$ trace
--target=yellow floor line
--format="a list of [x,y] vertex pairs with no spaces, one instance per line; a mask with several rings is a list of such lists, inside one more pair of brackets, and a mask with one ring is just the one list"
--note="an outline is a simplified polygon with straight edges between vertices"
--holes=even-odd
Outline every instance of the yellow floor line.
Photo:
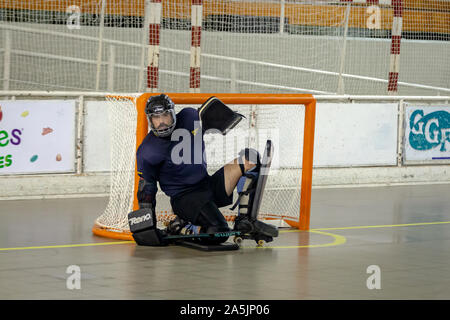
[[[435,225],[450,224],[450,221],[446,221],[442,222],[436,222],[416,223],[406,224],[384,225],[360,226],[328,228],[320,228],[310,229],[309,231],[293,230],[283,230],[279,233],[302,232],[310,232],[329,236],[334,238],[333,242],[325,244],[298,246],[264,246],[260,247],[254,246],[245,246],[242,248],[277,248],[281,249],[286,248],[314,248],[335,246],[345,244],[347,239],[343,236],[325,232],[323,231],[342,230],[362,229],[379,228],[406,227],[415,226],[422,226]],[[114,242],[88,243],[86,244],[59,245],[49,246],[20,247],[10,248],[0,248],[0,251],[6,251],[29,250],[42,249],[63,248],[84,247],[97,246],[110,245],[127,244],[134,243],[134,241],[116,241]]]
[[450,224],[450,221],[446,221],[444,222],[433,222],[419,223],[403,224],[383,225],[363,226],[346,227],[326,228],[322,228],[312,229],[309,231],[321,230],[319,231],[326,230],[343,230],[360,229],[381,228],[405,227],[416,226],[440,225],[445,224]]
[[261,246],[243,246],[243,248],[267,249],[283,249],[304,248],[315,248],[328,247],[341,245],[346,243],[346,238],[343,236],[325,232],[314,230],[310,230],[309,232],[333,237],[334,241],[330,243],[323,244],[309,245],[284,246],[270,246],[270,245],[259,247]]
[[[416,226],[440,225],[445,224],[450,224],[450,221],[446,221],[442,222],[434,222],[416,223],[406,224],[384,225],[380,225],[360,226],[344,227],[322,228],[318,228],[308,230],[311,232],[314,231],[322,231],[343,230],[360,229],[381,228],[405,227]],[[309,231],[295,230],[283,230],[279,232],[281,233],[300,232],[307,232]]]
[[80,244],[64,245],[44,246],[25,247],[7,248],[0,248],[0,251],[6,251],[25,250],[43,249],[60,248],[65,248],[80,247],[97,246],[108,245],[112,245],[130,243],[134,243],[134,241],[118,241],[114,242],[108,242],[96,243]]

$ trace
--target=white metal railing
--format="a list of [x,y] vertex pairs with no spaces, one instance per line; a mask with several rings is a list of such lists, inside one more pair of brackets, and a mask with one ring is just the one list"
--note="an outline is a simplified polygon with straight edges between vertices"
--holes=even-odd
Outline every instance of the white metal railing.
[[[113,91],[114,73],[114,68],[121,68],[139,71],[139,87],[141,91],[145,90],[142,83],[143,73],[145,69],[144,61],[141,57],[141,66],[121,64],[115,63],[115,49],[114,45],[119,45],[140,48],[144,53],[148,46],[143,44],[110,39],[83,35],[77,35],[61,32],[49,30],[36,29],[20,26],[4,24],[0,24],[0,29],[6,30],[4,48],[0,48],[0,52],[4,52],[4,61],[3,90],[8,90],[10,86],[10,71],[11,55],[13,54],[44,58],[95,65],[97,66],[95,91],[98,91],[99,87],[100,70],[102,66],[107,66],[108,90]],[[95,42],[99,42],[98,56],[96,60],[77,58],[45,53],[40,53],[21,50],[13,50],[11,47],[11,38],[9,34],[9,30],[52,35]],[[368,81],[378,83],[388,84],[388,80],[373,77],[349,74],[343,73],[343,62],[345,58],[345,46],[343,46],[341,57],[340,71],[336,72],[261,61],[204,53],[200,54],[202,58],[217,59],[231,63],[234,70],[239,70],[233,64],[239,63],[285,70],[328,76],[337,77],[339,81],[338,90],[337,94],[342,94],[343,90],[343,78],[350,79]],[[231,83],[231,87],[236,87],[236,84],[246,84],[264,88],[272,88],[292,91],[295,92],[308,92],[318,94],[333,94],[334,92],[316,90],[308,88],[299,88],[251,81],[239,80],[236,72],[233,77],[227,78],[214,76],[202,75],[201,78],[207,80],[222,81]],[[422,89],[446,93],[450,93],[450,88],[439,87],[407,82],[398,81],[399,86]],[[175,54],[190,55],[190,50],[184,50],[161,47],[161,51]],[[170,74],[185,77],[189,77],[189,72],[179,72],[160,69],[161,74]],[[101,56],[103,49],[103,43],[110,44],[109,48],[108,61],[102,61]],[[347,42],[346,37],[344,32],[344,44]]]
[[[314,96],[317,101],[337,100],[350,102],[357,101],[387,101],[400,102],[401,100],[406,101],[429,101],[433,102],[440,101],[447,103],[450,101],[450,96],[402,96],[380,95],[316,95]],[[138,92],[130,92],[126,93],[108,92],[72,91],[30,91],[10,90],[8,91],[0,91],[0,97],[56,97],[54,98],[63,97],[68,97],[77,98],[81,97],[100,98],[104,98],[108,95],[117,95],[124,96],[141,94]]]

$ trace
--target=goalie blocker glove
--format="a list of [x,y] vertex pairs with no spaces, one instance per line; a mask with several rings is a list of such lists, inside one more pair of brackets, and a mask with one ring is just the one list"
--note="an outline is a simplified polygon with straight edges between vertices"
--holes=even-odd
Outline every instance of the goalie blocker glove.
[[163,231],[157,229],[157,222],[155,212],[152,208],[144,208],[128,213],[128,219],[129,225],[133,238],[138,245],[151,246],[163,246],[168,244],[164,237],[165,235]]
[[232,110],[221,101],[217,98],[213,96],[208,99],[198,110],[199,116],[202,124],[202,128],[204,132],[210,129],[215,129],[220,131],[224,136],[232,129],[241,121],[244,116]]

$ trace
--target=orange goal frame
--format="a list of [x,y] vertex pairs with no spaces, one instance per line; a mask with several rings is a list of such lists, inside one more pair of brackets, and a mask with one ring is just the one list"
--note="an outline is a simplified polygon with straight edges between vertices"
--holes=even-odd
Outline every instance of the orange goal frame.
[[[303,146],[302,179],[301,185],[300,216],[299,221],[295,222],[285,220],[288,224],[301,230],[309,230],[310,224],[311,193],[312,183],[314,141],[316,104],[316,100],[313,95],[307,94],[246,94],[224,93],[165,93],[171,98],[175,105],[180,104],[196,104],[201,105],[212,96],[216,97],[226,104],[259,104],[274,105],[301,104],[305,105],[304,141]],[[148,99],[152,96],[158,95],[162,93],[145,93],[138,98],[136,103],[137,109],[137,129],[136,148],[140,145],[145,137],[148,133],[148,121],[145,112],[145,106]],[[133,210],[139,210],[136,192],[135,191],[134,198]],[[139,179],[136,169],[135,178],[135,190],[137,190]]]
[[[305,106],[303,152],[300,203],[299,221],[284,220],[291,226],[303,230],[309,230],[310,226],[311,195],[312,183],[313,161],[316,105],[316,100],[313,95],[307,94],[246,94],[224,93],[164,93],[171,98],[175,105],[201,105],[212,96],[216,97],[226,104],[267,105],[299,105],[301,104]],[[136,137],[136,151],[148,133],[148,121],[145,112],[145,107],[146,103],[151,96],[158,95],[162,93],[144,93],[136,99],[137,116]],[[133,240],[130,232],[111,231],[94,225],[93,233],[97,235],[109,238]],[[139,178],[135,167],[134,190],[138,190]],[[136,191],[134,193],[133,210],[138,210],[139,208]],[[133,100],[135,98],[123,96],[119,98],[126,98]]]

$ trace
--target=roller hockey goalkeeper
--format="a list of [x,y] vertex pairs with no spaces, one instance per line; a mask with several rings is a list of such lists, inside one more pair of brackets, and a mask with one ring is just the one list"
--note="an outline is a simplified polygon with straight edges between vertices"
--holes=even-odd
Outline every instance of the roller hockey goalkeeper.
[[[235,234],[238,243],[242,239],[253,239],[258,242],[262,241],[271,242],[278,234],[277,228],[257,220],[258,213],[273,152],[273,145],[268,141],[262,161],[257,150],[247,148],[241,151],[238,158],[224,166],[211,176],[206,172],[206,161],[203,156],[201,163],[195,163],[195,155],[191,152],[191,159],[185,157],[181,162],[173,158],[173,150],[178,144],[171,138],[174,132],[184,134],[191,143],[191,150],[198,150],[194,145],[198,139],[197,133],[202,136],[210,130],[218,131],[224,135],[236,125],[244,117],[234,112],[215,97],[211,97],[197,110],[187,107],[175,115],[173,103],[167,95],[161,95],[148,99],[146,111],[151,130],[138,149],[137,156],[138,173],[141,179],[137,193],[140,209],[129,214],[130,229],[136,242],[141,245],[166,245],[178,235],[184,237],[191,235],[193,240],[205,234],[213,235],[220,233],[223,237],[207,237],[201,240],[206,245],[217,245],[226,241],[231,234]],[[165,230],[157,229],[155,211],[157,186],[157,180],[163,192],[169,196],[171,205],[176,217]],[[237,187],[239,197],[233,208],[238,207],[238,212],[233,231],[229,227],[219,208],[233,204],[233,190]],[[204,152],[205,145],[201,139],[201,151]]]

